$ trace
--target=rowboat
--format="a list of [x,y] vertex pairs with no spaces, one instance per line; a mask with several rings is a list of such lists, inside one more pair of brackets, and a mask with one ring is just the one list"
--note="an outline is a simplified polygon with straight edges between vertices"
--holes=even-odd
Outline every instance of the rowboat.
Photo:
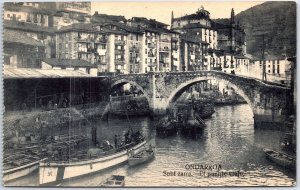
[[139,141],[141,142],[126,145],[126,149],[123,149],[119,151],[115,151],[111,153],[108,153],[103,156],[85,160],[77,160],[71,161],[73,160],[63,161],[48,161],[40,162],[39,167],[39,185],[45,185],[49,184],[56,183],[63,180],[85,175],[101,171],[106,169],[128,161],[129,156],[129,152],[137,153],[146,143],[146,140]]
[[144,150],[136,154],[131,155],[128,160],[129,167],[130,166],[134,166],[147,162],[151,160],[155,157],[154,151],[152,149],[150,150]]
[[117,175],[113,175],[107,179],[101,186],[104,187],[124,187],[125,185],[125,176]]
[[264,148],[263,150],[268,158],[277,164],[286,168],[291,169],[295,169],[296,167],[296,161],[295,157],[292,156],[281,152],[275,151],[270,149]]
[[46,158],[41,159],[41,158],[37,156],[33,156],[24,154],[18,154],[11,156],[4,159],[3,166],[3,179],[4,183],[27,175],[33,172],[38,169],[40,160],[41,161],[44,161]]

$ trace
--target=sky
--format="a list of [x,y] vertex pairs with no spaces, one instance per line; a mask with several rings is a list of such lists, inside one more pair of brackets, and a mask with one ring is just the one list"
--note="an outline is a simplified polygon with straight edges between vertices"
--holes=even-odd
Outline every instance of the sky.
[[219,18],[230,18],[231,9],[234,8],[235,14],[237,14],[242,11],[259,4],[263,3],[263,1],[219,1],[215,2],[211,1],[184,1],[175,1],[163,2],[165,1],[157,2],[145,2],[147,1],[139,2],[135,2],[131,1],[127,2],[120,2],[117,1],[113,2],[92,2],[92,14],[96,11],[103,14],[120,15],[124,16],[128,19],[134,16],[150,18],[155,19],[166,24],[170,24],[171,20],[171,13],[173,9],[175,18],[189,14],[195,13],[202,6],[210,12],[210,16],[212,19]]

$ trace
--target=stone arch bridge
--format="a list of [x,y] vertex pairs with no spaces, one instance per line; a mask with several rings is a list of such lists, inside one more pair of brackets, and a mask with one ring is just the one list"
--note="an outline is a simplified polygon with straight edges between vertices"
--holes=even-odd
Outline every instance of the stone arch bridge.
[[291,89],[271,83],[265,83],[257,79],[216,71],[193,71],[191,72],[178,72],[158,73],[154,72],[143,74],[138,74],[118,75],[105,78],[105,82],[108,83],[109,88],[119,85],[123,85],[127,83],[131,84],[135,86],[144,93],[149,103],[150,108],[155,115],[164,114],[172,102],[188,87],[200,81],[206,81],[214,79],[218,81],[225,82],[225,84],[232,88],[247,101],[253,112],[255,125],[280,124],[285,120],[287,116],[293,101],[290,96]]

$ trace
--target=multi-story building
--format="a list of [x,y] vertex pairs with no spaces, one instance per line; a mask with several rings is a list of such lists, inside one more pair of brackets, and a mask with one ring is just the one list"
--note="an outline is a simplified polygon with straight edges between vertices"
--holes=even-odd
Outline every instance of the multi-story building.
[[4,57],[4,65],[8,65],[12,67],[25,68],[40,68],[41,64],[41,60],[44,59],[45,55],[45,47],[43,43],[27,35],[25,32],[8,29],[4,29],[4,39],[3,37],[4,45],[3,49]]
[[214,23],[213,22],[210,18],[210,13],[202,7],[202,8],[197,11],[196,13],[176,18],[175,19],[172,11],[171,29],[178,32],[183,33],[188,33],[190,34],[199,36],[201,40],[209,44],[209,48],[214,49],[218,49],[217,33],[217,29],[214,27]]
[[45,51],[45,57],[48,58],[54,58],[56,53],[55,40],[55,29],[50,27],[45,27],[31,23],[23,22],[8,20],[4,20],[4,28],[9,30],[6,31],[14,31],[20,33],[22,33],[22,35],[26,35],[34,40],[38,41],[43,44]]
[[98,66],[100,72],[109,72],[109,55],[107,51],[109,45],[108,42],[109,37],[107,32],[103,31],[100,27],[95,26],[91,24],[73,24],[65,27],[63,27],[57,31],[56,38],[56,57],[60,59],[74,59],[85,60],[93,64]]
[[5,3],[4,4],[4,20],[10,20],[22,22],[31,23],[38,25],[47,27],[49,24],[49,18],[51,14],[51,11],[44,9],[38,8],[38,4],[34,4],[34,6],[23,6],[22,4],[7,2]]
[[179,47],[180,43],[180,34],[176,32],[174,32],[172,33],[171,42],[171,54],[172,52],[171,59],[171,71],[179,71],[181,70],[180,65],[180,51]]
[[[270,56],[268,57],[264,60],[255,58],[254,60],[253,58],[253,62],[251,70],[253,72],[248,72],[251,77],[256,77],[254,78],[262,79],[267,81],[279,83],[284,84],[289,80],[291,79],[291,75],[290,73],[291,69],[291,65],[290,61],[288,61],[286,56],[282,55],[283,56]],[[243,75],[247,75],[247,73],[243,73]]]
[[172,46],[172,40],[171,42],[172,37],[172,33],[167,30],[165,31],[161,31],[159,34],[159,42],[158,40],[159,46],[158,50],[159,54],[159,59],[158,71],[168,72],[171,71],[171,63],[172,49],[171,44]]
[[199,37],[190,35],[182,34],[180,38],[181,39],[180,44],[180,51],[181,56],[180,65],[180,71],[193,71],[200,70],[202,66],[203,61],[202,48],[201,42],[202,42]]

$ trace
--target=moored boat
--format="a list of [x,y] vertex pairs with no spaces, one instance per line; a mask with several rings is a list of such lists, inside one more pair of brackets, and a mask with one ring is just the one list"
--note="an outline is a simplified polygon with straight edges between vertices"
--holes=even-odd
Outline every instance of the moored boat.
[[136,154],[131,154],[133,155],[129,156],[128,162],[129,166],[135,166],[140,164],[145,163],[151,160],[155,157],[155,153],[151,146],[151,144],[149,148],[142,151]]
[[269,149],[265,148],[263,150],[265,153],[268,159],[269,159],[279,165],[284,167],[288,169],[292,169],[292,170],[296,169],[296,161],[295,157],[292,156],[284,153]]
[[107,179],[103,184],[100,185],[103,187],[124,187],[125,185],[125,176],[117,175],[113,175]]
[[109,151],[102,156],[94,158],[79,160],[57,161],[46,161],[40,162],[39,169],[39,185],[46,185],[52,183],[56,183],[63,180],[85,175],[100,171],[125,162],[129,159],[129,152],[137,153],[147,142],[143,140],[138,142],[134,142],[127,144],[124,148],[119,151],[115,151],[113,152]]
[[164,138],[172,135],[177,133],[177,122],[174,120],[169,119],[169,117],[165,116],[167,117],[162,118],[156,126],[156,132],[158,136]]
[[47,158],[40,158],[39,156],[35,156],[24,154],[17,154],[6,158],[4,158],[3,165],[3,179],[4,183],[18,178],[23,177],[33,172],[38,169],[39,165],[39,162],[44,160]]

